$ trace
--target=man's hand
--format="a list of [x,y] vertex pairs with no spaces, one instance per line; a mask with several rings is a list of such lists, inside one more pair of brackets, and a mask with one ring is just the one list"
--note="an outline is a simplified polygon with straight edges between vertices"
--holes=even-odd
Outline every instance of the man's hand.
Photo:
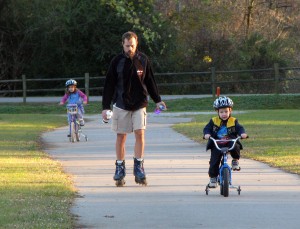
[[163,110],[167,110],[166,104],[162,101],[158,103],[156,103],[156,109],[158,109],[162,110],[160,107],[161,106],[165,107],[164,108]]
[[105,110],[103,110],[102,113],[102,119],[104,120],[108,120],[107,117],[107,111],[110,111],[107,109]]

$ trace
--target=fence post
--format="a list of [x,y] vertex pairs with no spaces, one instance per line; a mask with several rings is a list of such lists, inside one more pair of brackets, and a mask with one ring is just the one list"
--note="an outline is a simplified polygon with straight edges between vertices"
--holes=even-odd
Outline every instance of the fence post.
[[89,102],[89,73],[85,73],[85,93],[87,97],[87,98]]
[[23,103],[26,103],[26,95],[27,93],[26,92],[27,88],[26,85],[27,87],[26,82],[26,75],[23,74],[22,77],[22,81],[23,87],[22,85],[23,89],[22,87],[23,93]]
[[216,94],[215,92],[216,88],[215,90],[216,86],[215,80],[216,78],[215,67],[211,67],[211,89],[213,98],[215,98],[215,94]]
[[275,75],[274,73],[275,81],[275,94],[279,94],[279,65],[278,63],[274,63],[274,71]]

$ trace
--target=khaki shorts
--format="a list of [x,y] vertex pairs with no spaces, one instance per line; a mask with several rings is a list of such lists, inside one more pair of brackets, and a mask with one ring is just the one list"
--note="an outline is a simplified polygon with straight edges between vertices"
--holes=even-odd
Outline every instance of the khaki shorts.
[[146,108],[142,108],[138,110],[134,111],[130,111],[124,110],[114,106],[113,109],[112,126],[112,130],[116,132],[117,133],[131,133],[135,130],[142,129],[146,129],[146,118],[147,114],[146,112]]

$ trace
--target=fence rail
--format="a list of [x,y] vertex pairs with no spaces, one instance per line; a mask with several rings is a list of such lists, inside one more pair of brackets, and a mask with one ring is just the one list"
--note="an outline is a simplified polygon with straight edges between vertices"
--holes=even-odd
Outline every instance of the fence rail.
[[[265,86],[272,89],[272,93],[277,94],[282,93],[283,87],[290,90],[291,84],[298,84],[294,86],[298,91],[296,93],[300,92],[300,67],[289,67],[280,68],[276,62],[273,68],[244,70],[217,71],[213,66],[210,71],[202,72],[191,72],[169,73],[155,73],[159,88],[186,87],[202,87],[201,91],[208,90],[214,98],[216,91],[216,87],[222,85],[222,87],[232,87],[238,83],[242,89],[246,84],[250,84],[247,90],[252,90],[259,84],[269,83]],[[23,101],[25,104],[28,93],[47,92],[61,92],[65,81],[70,78],[39,78],[28,79],[23,74],[21,79],[7,80],[0,80],[0,84],[14,84],[14,90],[1,90],[0,95],[22,93],[23,97]],[[85,93],[88,97],[92,91],[102,91],[105,78],[105,76],[90,76],[89,73],[85,73],[83,77],[72,77],[76,80],[84,81],[84,89]],[[55,88],[28,88],[28,82],[56,82],[60,84],[60,87],[56,86]],[[95,83],[91,83],[91,81],[96,81],[99,86],[95,87]],[[171,89],[164,89],[167,91]]]

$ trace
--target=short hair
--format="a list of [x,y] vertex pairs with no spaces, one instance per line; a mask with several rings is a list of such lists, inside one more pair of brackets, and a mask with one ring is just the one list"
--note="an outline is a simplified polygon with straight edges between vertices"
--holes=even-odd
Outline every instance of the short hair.
[[125,33],[122,35],[122,43],[124,43],[125,39],[129,40],[133,38],[135,38],[138,44],[138,36],[136,35],[137,34],[131,31],[129,31]]

